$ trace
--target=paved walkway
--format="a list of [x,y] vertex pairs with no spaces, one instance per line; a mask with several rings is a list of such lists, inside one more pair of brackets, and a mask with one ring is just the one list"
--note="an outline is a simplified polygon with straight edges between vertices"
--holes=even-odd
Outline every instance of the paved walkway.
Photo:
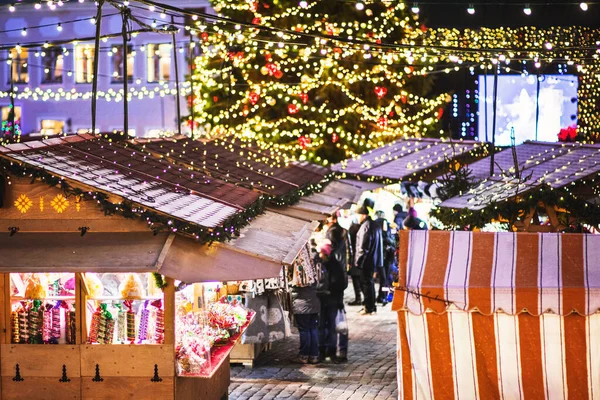
[[253,369],[235,366],[231,371],[230,400],[257,399],[334,399],[338,400],[351,399],[397,399],[396,366],[396,316],[390,309],[389,303],[385,308],[379,307],[376,316],[361,316],[357,313],[360,308],[347,306],[347,313],[350,329],[349,362],[345,364],[335,364],[328,362],[316,365],[303,365],[291,364],[288,360],[298,352],[298,334],[294,327],[294,335],[285,341],[274,343],[271,350],[260,355]]

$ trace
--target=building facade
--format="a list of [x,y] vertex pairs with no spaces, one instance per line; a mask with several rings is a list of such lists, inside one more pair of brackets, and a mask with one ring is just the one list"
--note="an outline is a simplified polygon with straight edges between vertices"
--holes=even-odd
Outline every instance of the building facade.
[[[55,3],[51,9],[47,3],[28,3],[0,6],[0,114],[5,132],[12,120],[10,98],[11,86],[15,91],[15,128],[24,135],[88,132],[91,128],[91,109],[96,7],[90,0],[80,3],[72,0],[60,6]],[[179,73],[181,116],[189,115],[186,97],[190,92],[188,80],[191,61],[197,49],[189,29],[184,29],[184,25],[191,22],[180,16],[174,16],[174,24],[179,30],[175,37],[175,49],[172,43],[172,35],[152,32],[133,34],[128,42],[127,75],[130,96],[129,107],[129,134],[137,136],[155,136],[165,132],[176,132],[177,126],[175,56]],[[106,3],[103,7],[102,35],[117,35],[100,41],[99,59],[97,115],[96,131],[109,132],[123,129],[124,123],[123,101],[124,61],[122,30],[122,17],[119,10]],[[151,9],[139,3],[130,2],[131,13],[139,20],[151,27],[159,28],[171,25],[171,16],[165,10]],[[175,0],[166,2],[179,7],[203,11],[207,8],[208,0]],[[144,28],[132,21],[129,29],[138,30]]]

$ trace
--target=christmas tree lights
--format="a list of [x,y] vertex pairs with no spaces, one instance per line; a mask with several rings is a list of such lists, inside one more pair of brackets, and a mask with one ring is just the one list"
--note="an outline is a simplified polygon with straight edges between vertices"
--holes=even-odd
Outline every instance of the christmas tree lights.
[[314,162],[327,164],[384,144],[400,137],[421,137],[438,131],[437,122],[448,97],[444,94],[429,98],[411,90],[410,81],[423,79],[429,70],[424,65],[439,59],[420,54],[415,59],[410,49],[384,49],[384,46],[409,45],[420,41],[425,33],[403,3],[387,2],[368,3],[363,10],[347,3],[310,1],[300,3],[281,0],[270,0],[265,2],[243,1],[233,2],[217,1],[212,4],[220,16],[256,25],[259,29],[248,28],[241,24],[233,26],[226,22],[217,22],[210,29],[198,22],[203,53],[197,60],[192,78],[196,91],[193,100],[195,123],[206,127],[209,135],[218,136],[229,133]]

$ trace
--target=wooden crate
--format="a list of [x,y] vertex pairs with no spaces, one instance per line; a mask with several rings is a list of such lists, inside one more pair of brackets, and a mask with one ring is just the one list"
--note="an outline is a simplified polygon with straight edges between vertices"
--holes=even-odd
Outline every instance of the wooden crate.
[[95,382],[89,377],[82,378],[81,388],[82,400],[113,400],[117,399],[122,400],[130,399],[141,400],[174,400],[174,377],[163,377],[161,382],[151,382],[150,378],[106,376],[102,378],[103,382]]
[[243,344],[239,342],[234,346],[230,355],[230,362],[233,364],[242,364],[246,367],[252,368],[256,359],[262,351],[264,351],[268,348],[269,344]]

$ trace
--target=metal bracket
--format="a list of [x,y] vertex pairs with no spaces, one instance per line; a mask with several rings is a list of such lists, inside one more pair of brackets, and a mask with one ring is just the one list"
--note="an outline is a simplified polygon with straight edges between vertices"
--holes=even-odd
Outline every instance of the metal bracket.
[[12,380],[16,382],[20,382],[24,381],[20,373],[20,369],[19,364],[16,364],[15,367],[16,372],[15,377],[12,378]]
[[150,379],[152,383],[153,382],[162,382],[163,380],[163,379],[159,377],[158,372],[158,366],[159,365],[155,364],[154,369],[154,374],[153,378]]
[[95,375],[92,379],[93,382],[103,382],[104,380],[100,375],[100,371],[99,364],[96,364],[95,369]]
[[63,364],[62,369],[62,376],[59,380],[59,382],[67,383],[71,381],[68,377],[67,374],[67,370],[66,365]]

